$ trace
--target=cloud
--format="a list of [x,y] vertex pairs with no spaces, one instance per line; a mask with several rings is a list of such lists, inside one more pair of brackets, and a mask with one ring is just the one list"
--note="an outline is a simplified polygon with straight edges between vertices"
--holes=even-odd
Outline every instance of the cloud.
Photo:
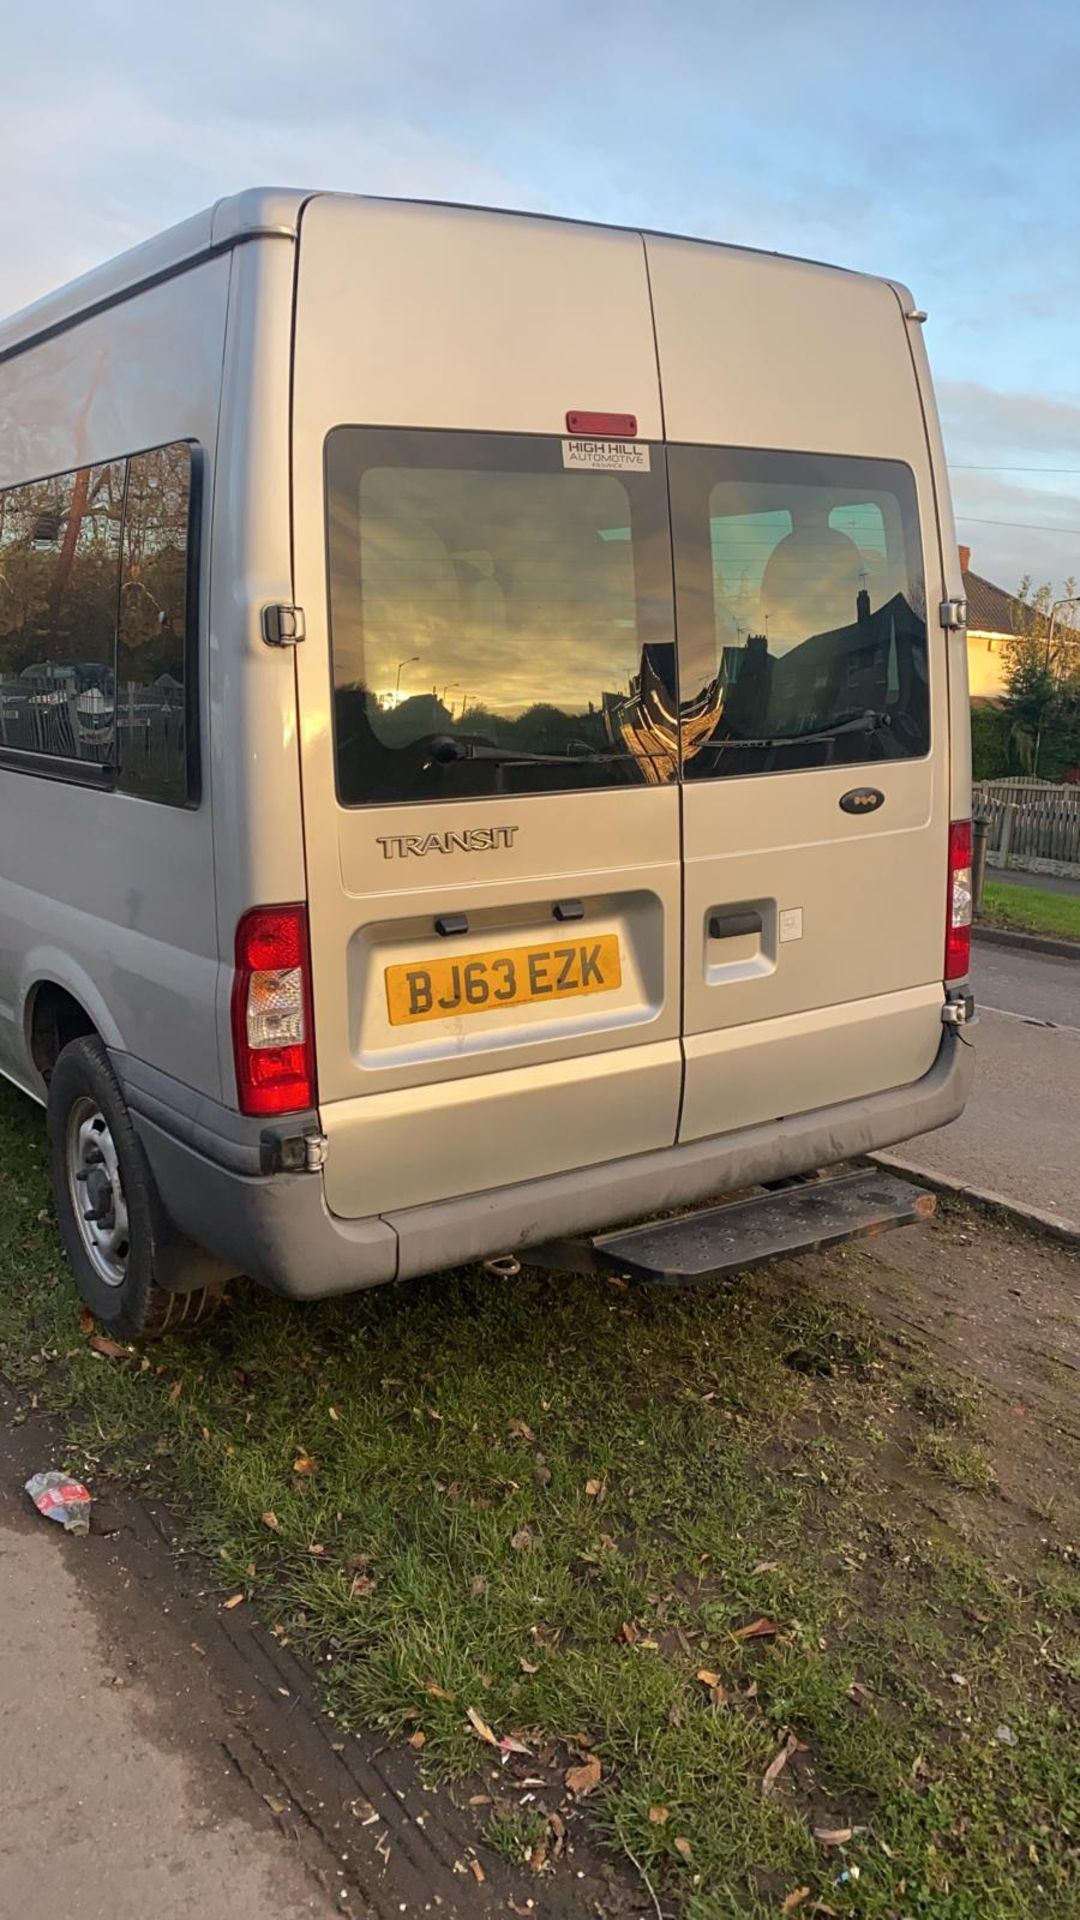
[[1080,401],[1057,398],[1044,393],[997,390],[975,381],[943,380],[938,383],[937,392],[950,456],[958,460],[1003,459],[1014,453],[1020,465],[1080,463]]

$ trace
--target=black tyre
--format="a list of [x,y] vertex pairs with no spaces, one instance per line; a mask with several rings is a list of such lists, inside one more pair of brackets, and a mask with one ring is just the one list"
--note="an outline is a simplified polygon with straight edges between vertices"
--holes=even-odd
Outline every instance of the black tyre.
[[165,1217],[147,1160],[104,1047],[95,1035],[72,1040],[60,1053],[49,1083],[47,1121],[52,1189],[62,1239],[80,1294],[97,1319],[112,1332],[126,1339],[147,1339],[194,1325],[216,1309],[221,1299],[221,1287],[201,1285],[186,1291],[175,1288],[175,1258],[171,1261],[169,1289],[158,1283],[166,1252],[175,1252],[175,1238]]

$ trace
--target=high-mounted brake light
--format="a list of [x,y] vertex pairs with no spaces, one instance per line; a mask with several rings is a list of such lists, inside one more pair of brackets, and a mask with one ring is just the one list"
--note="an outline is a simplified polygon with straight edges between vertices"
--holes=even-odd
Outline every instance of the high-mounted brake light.
[[637,417],[632,414],[609,413],[572,410],[566,413],[566,425],[568,432],[572,435],[600,438],[635,438],[638,431]]
[[235,971],[231,1006],[235,1065],[240,1111],[250,1115],[280,1114],[310,1108],[316,1100],[310,957],[306,909],[301,903],[251,909],[241,918],[236,932]]
[[949,860],[944,978],[948,982],[964,979],[970,971],[971,930],[973,912],[972,829],[970,821],[951,822],[949,832]]

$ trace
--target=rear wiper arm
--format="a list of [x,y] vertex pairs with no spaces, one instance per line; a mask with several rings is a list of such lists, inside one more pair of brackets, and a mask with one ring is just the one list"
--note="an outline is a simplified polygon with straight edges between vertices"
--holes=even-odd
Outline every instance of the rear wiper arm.
[[826,742],[845,735],[862,734],[869,736],[879,730],[892,728],[891,715],[869,709],[829,728],[762,738],[730,738],[706,741],[696,751],[735,749],[765,749],[805,743]]
[[534,764],[567,766],[576,762],[595,763],[627,759],[627,755],[602,753],[587,748],[561,755],[534,753],[480,743],[459,740],[449,736],[437,736],[430,741],[428,765],[448,765],[465,761],[485,761],[501,765]]

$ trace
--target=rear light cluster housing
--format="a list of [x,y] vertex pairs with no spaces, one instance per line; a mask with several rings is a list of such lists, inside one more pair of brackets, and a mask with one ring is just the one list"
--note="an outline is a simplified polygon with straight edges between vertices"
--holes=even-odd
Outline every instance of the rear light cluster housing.
[[248,1115],[278,1115],[312,1108],[316,1100],[310,949],[306,908],[301,903],[253,908],[243,915],[237,927],[231,1013],[239,1110]]
[[971,931],[973,912],[972,829],[970,820],[951,822],[949,832],[948,880],[944,977],[946,982],[963,980],[970,972]]

